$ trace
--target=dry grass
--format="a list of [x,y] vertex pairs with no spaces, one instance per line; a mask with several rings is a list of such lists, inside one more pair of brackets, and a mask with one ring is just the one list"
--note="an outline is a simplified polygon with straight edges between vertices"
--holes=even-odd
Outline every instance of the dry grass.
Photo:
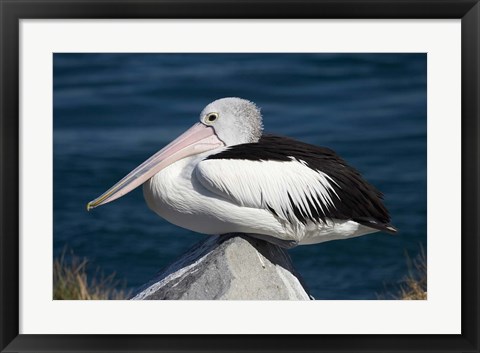
[[399,295],[394,299],[409,300],[427,300],[427,260],[425,252],[422,247],[421,253],[416,259],[412,260],[407,256],[409,268],[409,273],[405,279],[403,284],[400,286],[400,290]]
[[93,278],[89,279],[86,271],[88,263],[87,259],[81,259],[70,252],[70,259],[66,261],[66,251],[63,251],[61,256],[53,261],[53,300],[121,300],[128,299],[130,293],[123,289],[119,290],[115,289],[116,286],[123,283],[115,278],[115,273],[105,276],[98,268]]

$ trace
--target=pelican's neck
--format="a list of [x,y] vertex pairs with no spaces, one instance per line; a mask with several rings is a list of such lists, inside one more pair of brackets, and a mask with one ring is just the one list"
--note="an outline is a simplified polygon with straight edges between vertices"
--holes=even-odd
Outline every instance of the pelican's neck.
[[[194,155],[186,157],[177,161],[164,169],[167,173],[172,174],[179,176],[180,175],[187,178],[190,178],[193,171],[198,164],[209,156],[215,154],[219,153],[225,150],[228,147],[219,147],[219,148]],[[162,171],[159,172],[162,173]]]
[[224,151],[230,147],[231,146],[224,146],[211,150],[207,151],[203,153],[192,156],[190,157],[193,157],[192,162],[196,164],[205,159],[211,155],[214,155]]

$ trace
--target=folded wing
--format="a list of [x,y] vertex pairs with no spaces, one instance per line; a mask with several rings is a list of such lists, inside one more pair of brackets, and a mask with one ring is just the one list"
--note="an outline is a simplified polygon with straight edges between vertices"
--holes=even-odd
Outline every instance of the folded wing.
[[240,206],[265,209],[281,219],[290,222],[325,222],[329,219],[350,219],[379,230],[395,232],[394,228],[389,224],[390,218],[387,211],[383,205],[381,193],[363,179],[357,171],[349,166],[331,150],[314,146],[283,137],[266,135],[257,143],[233,146],[222,152],[210,156],[198,164],[194,172],[196,177],[206,189]]

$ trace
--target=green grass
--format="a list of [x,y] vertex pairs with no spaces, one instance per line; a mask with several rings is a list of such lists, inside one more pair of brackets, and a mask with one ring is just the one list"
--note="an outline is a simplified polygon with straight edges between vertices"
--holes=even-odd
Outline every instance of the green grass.
[[423,248],[421,246],[419,255],[413,260],[406,253],[406,259],[408,270],[408,274],[403,278],[399,282],[393,289],[388,289],[387,290],[387,284],[383,293],[377,293],[377,300],[427,300],[427,258]]
[[404,280],[404,283],[400,287],[399,293],[396,299],[409,300],[427,300],[427,259],[423,247],[420,254],[416,259],[412,260],[407,256],[407,258],[409,269],[409,273]]
[[88,277],[87,272],[88,262],[86,258],[81,259],[70,252],[69,260],[66,259],[66,251],[63,251],[59,258],[54,259],[53,266],[53,300],[124,300],[129,298],[130,292],[123,289],[114,289],[119,286],[125,289],[125,284],[115,278],[115,273],[105,276],[98,268],[92,278]]

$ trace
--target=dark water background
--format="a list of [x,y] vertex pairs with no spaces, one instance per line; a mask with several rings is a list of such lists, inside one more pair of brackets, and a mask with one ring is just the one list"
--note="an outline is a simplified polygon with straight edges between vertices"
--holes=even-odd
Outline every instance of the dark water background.
[[421,244],[426,249],[426,65],[426,54],[54,54],[54,253],[58,256],[66,245],[79,256],[88,258],[93,272],[98,265],[107,273],[116,272],[119,278],[125,278],[129,288],[135,288],[148,280],[157,272],[205,236],[173,226],[150,211],[144,202],[141,188],[114,202],[87,213],[85,207],[88,202],[101,194],[140,163],[197,121],[199,113],[206,104],[220,97],[237,96],[256,102],[262,109],[266,131],[290,136],[306,142],[334,149],[385,194],[385,202],[392,215],[392,222],[401,231],[397,237],[379,233],[353,239],[299,247],[290,251],[294,263],[317,299],[377,299],[379,294],[395,290],[408,271],[406,253],[413,258],[419,253]]

